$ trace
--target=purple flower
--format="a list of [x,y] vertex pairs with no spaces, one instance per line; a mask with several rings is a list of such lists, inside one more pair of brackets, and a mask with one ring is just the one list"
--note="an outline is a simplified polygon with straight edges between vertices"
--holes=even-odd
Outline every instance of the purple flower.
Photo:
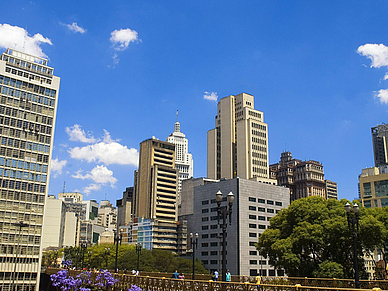
[[130,291],[142,291],[142,290],[139,286],[135,285],[131,285],[131,288],[127,290]]

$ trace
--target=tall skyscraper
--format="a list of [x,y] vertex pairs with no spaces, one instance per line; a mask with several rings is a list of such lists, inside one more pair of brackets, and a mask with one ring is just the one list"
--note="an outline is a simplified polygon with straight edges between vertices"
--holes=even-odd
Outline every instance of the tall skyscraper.
[[0,290],[38,290],[40,270],[40,261],[42,234],[43,216],[48,189],[49,173],[49,167],[52,151],[60,78],[53,75],[53,68],[49,67],[47,59],[41,58],[11,49],[7,49],[0,57],[0,134],[1,138],[0,157],[0,188],[1,192],[0,201],[0,230],[1,234],[0,265]]
[[180,123],[176,120],[174,132],[168,136],[167,141],[175,145],[175,167],[179,172],[178,195],[178,201],[181,191],[182,180],[184,180],[193,177],[193,161],[192,154],[188,152],[188,140],[185,136],[185,134],[180,131]]
[[135,172],[134,195],[134,210],[133,219],[140,218],[152,220],[152,230],[153,234],[152,248],[164,249],[173,251],[177,251],[177,201],[178,179],[178,170],[175,169],[175,148],[174,144],[153,138],[144,141],[140,144],[139,159],[139,169]]
[[387,143],[388,135],[388,124],[381,124],[371,128],[374,155],[375,167],[384,166],[388,164],[388,147]]
[[209,131],[207,137],[207,175],[209,179],[233,178],[237,176],[245,179],[258,178],[269,179],[268,152],[268,135],[267,124],[264,123],[263,112],[254,109],[254,96],[244,93],[235,96],[231,95],[220,100],[217,107],[217,114],[215,118],[215,128]]

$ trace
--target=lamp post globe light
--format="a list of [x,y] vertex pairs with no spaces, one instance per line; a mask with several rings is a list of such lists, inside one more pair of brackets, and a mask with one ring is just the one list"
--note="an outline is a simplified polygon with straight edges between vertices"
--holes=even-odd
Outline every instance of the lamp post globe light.
[[193,233],[190,233],[190,237],[192,252],[192,280],[195,280],[195,249],[197,248],[198,242],[198,233],[195,233],[195,236],[193,236]]
[[116,229],[116,234],[114,240],[116,245],[115,262],[115,273],[118,273],[118,252],[119,242],[121,246],[122,239],[123,233],[122,235],[123,230],[121,228],[120,231],[117,231]]
[[[226,281],[226,236],[227,220],[229,216],[229,223],[231,226],[232,217],[231,219],[232,211],[232,205],[235,197],[231,190],[227,196],[228,207],[221,207],[221,203],[223,199],[223,195],[221,191],[219,190],[216,194],[217,209],[218,223],[219,224],[221,225],[222,229],[222,281]],[[222,223],[220,224],[220,220],[222,217]]]
[[353,241],[353,252],[354,260],[353,265],[354,263],[355,283],[355,287],[359,289],[360,287],[357,256],[357,237],[356,226],[358,232],[359,224],[359,206],[355,203],[354,202],[353,208],[354,216],[351,216],[351,205],[347,202],[345,206],[345,210],[347,215],[347,220],[349,229],[352,233]]
[[136,274],[138,274],[139,270],[139,263],[140,255],[142,248],[142,244],[140,243],[136,243],[135,248],[137,255],[137,267]]

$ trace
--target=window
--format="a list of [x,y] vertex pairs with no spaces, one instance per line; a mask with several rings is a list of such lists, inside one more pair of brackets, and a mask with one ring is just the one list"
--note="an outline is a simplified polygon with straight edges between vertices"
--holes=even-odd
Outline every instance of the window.
[[217,229],[218,227],[217,223],[216,225],[211,225],[211,229]]
[[206,226],[202,226],[202,230],[208,230],[209,229],[208,225],[204,225]]
[[213,233],[209,235],[211,236],[209,237],[214,238],[218,238],[218,234],[217,233]]
[[217,212],[217,207],[213,207],[215,208],[211,208],[211,212]]
[[249,246],[255,247],[256,242],[249,242]]
[[249,210],[256,211],[256,207],[254,206],[249,206]]
[[208,247],[208,243],[203,243],[202,242],[201,247]]
[[259,229],[266,229],[266,226],[264,225],[259,225]]
[[208,260],[202,260],[202,263],[205,264],[203,265],[208,264]]
[[208,221],[209,219],[209,217],[202,217],[202,222]]
[[209,200],[203,200],[202,203],[202,205],[206,205],[209,204]]
[[204,256],[208,256],[208,252],[206,251],[204,251],[200,253],[202,254],[200,255]]
[[253,265],[257,265],[257,260],[250,260],[249,263]]
[[272,205],[274,204],[274,201],[270,200],[267,200],[267,204]]
[[280,202],[276,201],[275,204],[277,206],[282,206],[282,202]]
[[263,212],[265,212],[265,208],[259,207],[258,206],[258,211]]
[[258,216],[258,220],[265,221],[265,216]]
[[275,270],[269,270],[269,276],[275,276]]
[[257,237],[257,234],[255,233],[249,233],[249,237]]
[[267,212],[270,213],[274,213],[274,209],[267,209]]
[[208,234],[203,234],[202,233],[201,238],[204,239],[208,238]]
[[217,255],[219,253],[216,251],[212,251],[211,250],[210,255]]
[[257,225],[255,224],[249,224],[249,228],[257,228]]
[[252,197],[249,197],[249,202],[256,202],[256,198]]
[[250,251],[249,254],[252,255],[257,255],[257,251]]
[[267,261],[266,263],[266,260],[260,260],[259,263],[261,265],[266,265]]
[[256,215],[249,215],[249,219],[257,220],[256,219]]
[[215,247],[219,245],[218,244],[217,242],[211,242],[210,245],[211,247]]
[[259,203],[265,203],[265,200],[264,199],[260,199],[259,197],[258,202]]
[[210,260],[210,264],[217,264],[219,262],[216,260]]
[[207,209],[202,209],[202,213],[208,213],[209,211],[209,209],[205,208]]

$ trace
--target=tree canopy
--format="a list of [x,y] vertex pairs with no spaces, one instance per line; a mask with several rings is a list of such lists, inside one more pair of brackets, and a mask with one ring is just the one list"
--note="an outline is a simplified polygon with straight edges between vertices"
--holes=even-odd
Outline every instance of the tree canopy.
[[[112,244],[102,244],[89,247],[83,253],[81,247],[75,247],[59,250],[61,251],[49,251],[44,254],[44,264],[48,266],[54,266],[54,262],[56,258],[64,256],[64,259],[68,259],[72,261],[73,266],[80,268],[82,265],[82,257],[84,262],[83,266],[87,268],[106,269],[114,269],[115,263],[116,246]],[[140,271],[157,272],[166,272],[171,273],[177,270],[182,273],[192,273],[192,259],[182,258],[169,251],[154,249],[152,250],[142,249],[139,258],[139,267]],[[134,245],[123,244],[118,247],[118,270],[129,270],[137,269],[137,254]],[[195,273],[207,274],[208,272],[197,258],[195,264]],[[109,248],[109,252],[104,251]]]
[[[270,225],[260,237],[257,246],[258,251],[265,257],[269,258],[270,264],[278,268],[283,268],[289,276],[350,278],[354,276],[353,265],[353,242],[352,233],[349,229],[346,214],[344,207],[346,200],[325,199],[315,196],[294,200],[288,208],[281,211],[270,220]],[[357,244],[358,264],[361,277],[366,277],[363,260],[363,251],[371,252],[381,245],[386,236],[386,225],[388,225],[388,210],[384,213],[379,212],[382,217],[386,218],[385,223],[381,222],[373,212],[360,206],[359,217],[359,228],[357,232]]]

